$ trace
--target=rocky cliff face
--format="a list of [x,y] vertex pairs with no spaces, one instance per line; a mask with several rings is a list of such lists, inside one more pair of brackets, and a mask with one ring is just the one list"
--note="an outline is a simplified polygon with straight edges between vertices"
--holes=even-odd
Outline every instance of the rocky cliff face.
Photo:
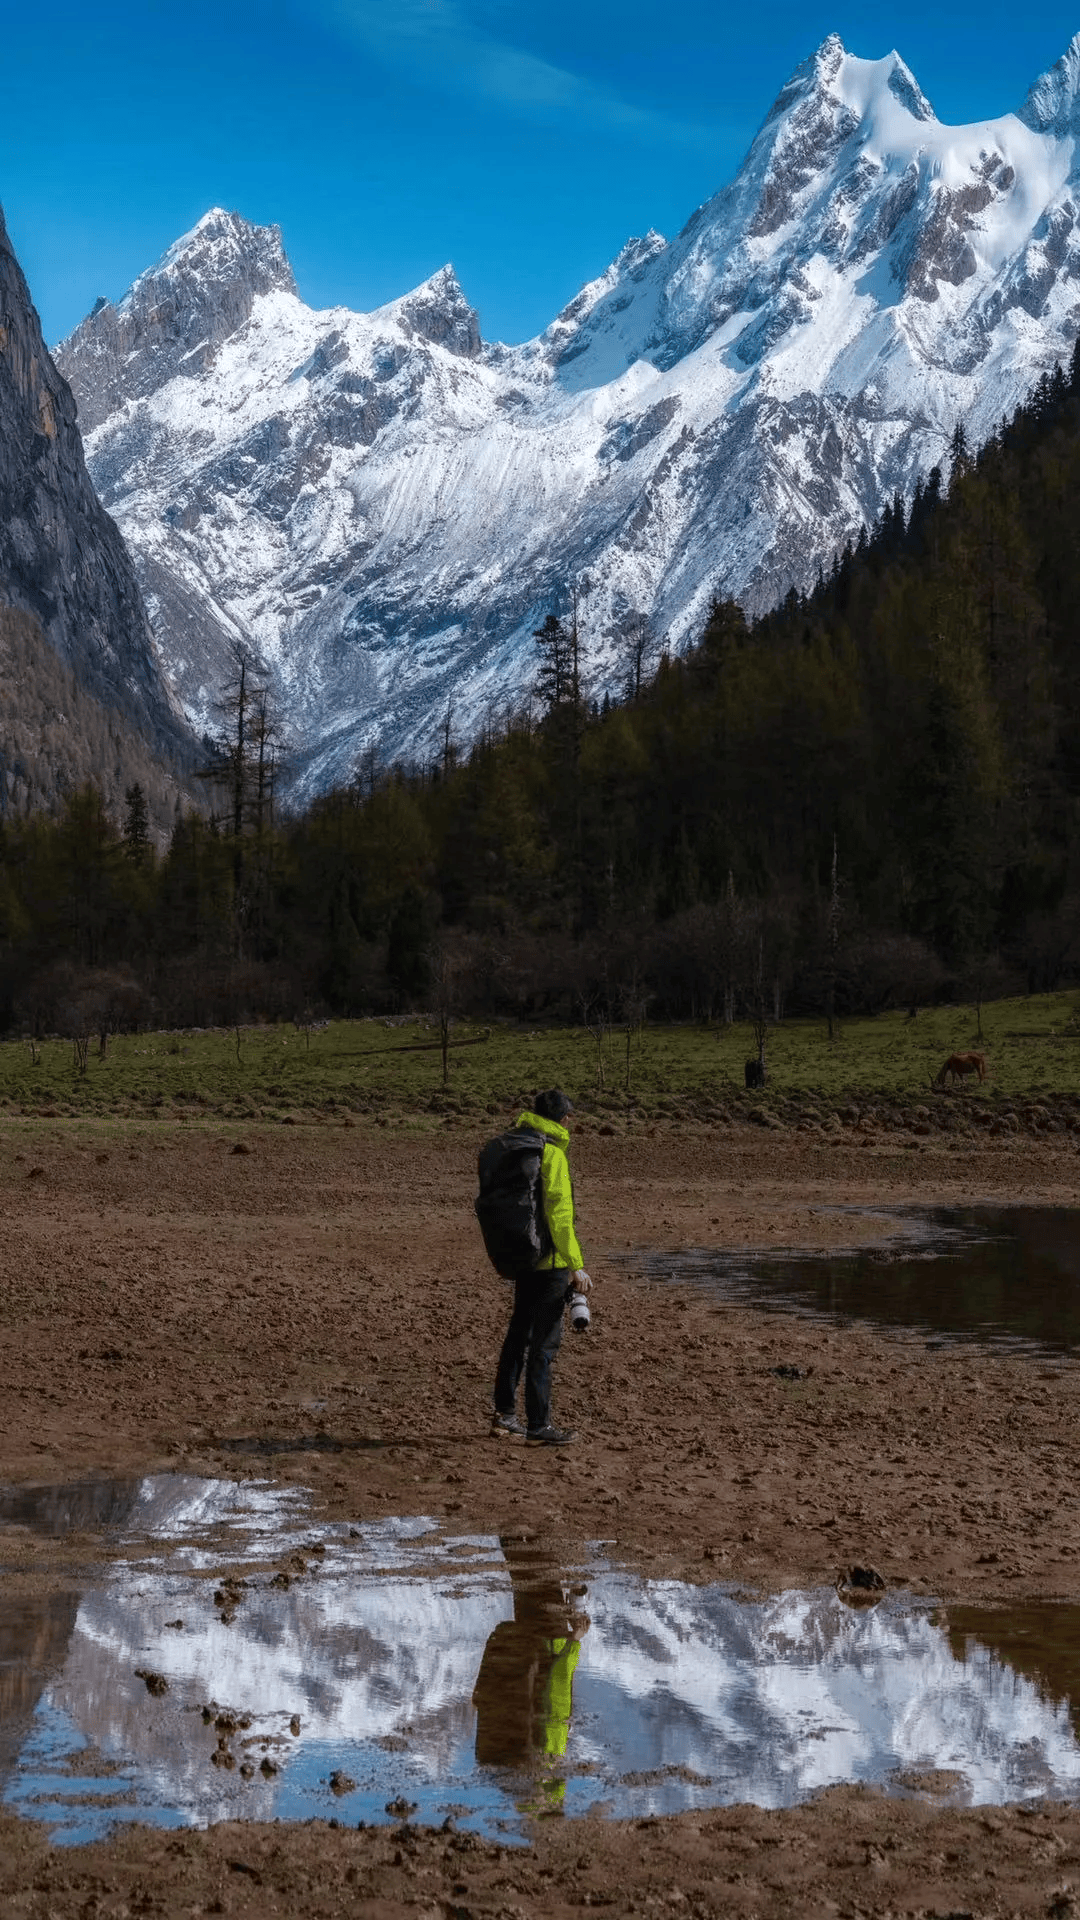
[[118,307],[102,299],[65,345],[64,354],[79,370],[79,421],[87,436],[121,404],[154,392],[174,377],[194,382],[212,363],[217,349],[247,323],[257,297],[277,290],[296,295],[291,268],[283,253],[279,228],[257,228],[217,209],[138,280]]
[[1075,159],[1080,37],[1016,113],[966,128],[943,127],[902,60],[853,58],[834,35],[787,82],[734,180],[698,210],[672,243],[653,232],[634,242],[533,341],[515,348],[486,344],[451,268],[376,313],[314,312],[299,301],[276,233],[215,210],[118,303],[89,317],[58,354],[87,422],[90,472],[132,546],[160,644],[190,718],[202,724],[237,639],[245,641],[274,677],[300,742],[300,795],[347,776],[372,739],[389,755],[429,751],[450,702],[458,737],[468,737],[488,709],[521,697],[533,670],[532,628],[586,575],[585,625],[596,691],[616,681],[611,633],[632,612],[644,611],[677,646],[697,631],[717,591],[757,612],[811,579],[844,540],[943,457],[958,418],[977,444],[1044,371],[1069,354],[1080,323],[1080,174]]
[[[73,395],[43,345],[38,319],[0,215],[0,606],[24,618],[19,632],[38,632],[98,708],[112,713],[182,780],[194,743],[167,689],[132,564],[118,529],[101,506],[86,469]],[[11,726],[19,716],[8,714],[0,741],[0,811],[12,800],[14,774],[11,764]],[[27,790],[22,798],[40,806],[56,796]]]

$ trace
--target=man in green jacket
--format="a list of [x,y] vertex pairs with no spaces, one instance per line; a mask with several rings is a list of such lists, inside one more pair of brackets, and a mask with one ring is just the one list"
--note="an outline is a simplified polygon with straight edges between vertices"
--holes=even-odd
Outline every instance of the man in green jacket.
[[523,1370],[525,1375],[526,1440],[532,1444],[565,1445],[575,1437],[571,1431],[553,1426],[550,1416],[551,1367],[561,1341],[563,1313],[570,1291],[587,1292],[591,1286],[575,1231],[573,1196],[567,1157],[569,1133],[565,1123],[574,1109],[562,1090],[552,1089],[536,1096],[533,1108],[520,1114],[515,1124],[541,1133],[545,1139],[541,1165],[542,1201],[552,1248],[536,1268],[514,1274],[514,1307],[498,1364],[494,1393],[493,1435],[521,1435],[522,1428],[515,1411],[517,1390]]

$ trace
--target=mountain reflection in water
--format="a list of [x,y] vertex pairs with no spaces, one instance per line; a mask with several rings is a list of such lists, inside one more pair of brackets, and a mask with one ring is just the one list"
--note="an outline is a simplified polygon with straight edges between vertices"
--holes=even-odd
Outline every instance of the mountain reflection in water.
[[[755,1597],[722,1588],[643,1580],[602,1562],[569,1566],[544,1543],[508,1537],[447,1538],[428,1520],[360,1526],[322,1524],[305,1568],[285,1584],[265,1558],[249,1562],[233,1609],[214,1604],[215,1581],[200,1548],[114,1560],[83,1594],[28,1602],[0,1582],[0,1797],[65,1840],[86,1838],[125,1818],[184,1825],[237,1817],[385,1819],[388,1803],[403,1798],[425,1822],[455,1817],[485,1832],[518,1832],[530,1813],[598,1811],[627,1816],[742,1801],[787,1806],[832,1783],[863,1782],[894,1791],[923,1771],[953,1772],[960,1799],[985,1803],[1080,1791],[1080,1751],[1069,1705],[1080,1697],[1076,1609],[934,1609],[898,1594],[853,1612],[829,1588]],[[228,1501],[161,1479],[142,1502],[162,1540],[170,1498],[181,1513],[221,1514]],[[234,1490],[236,1511],[268,1519],[250,1487]],[[165,1676],[168,1691],[151,1693],[139,1671]]]
[[975,1646],[995,1659],[1002,1667],[1032,1682],[1043,1699],[1064,1705],[1075,1733],[1080,1736],[1080,1606],[1068,1604],[1013,1603],[999,1607],[950,1605],[943,1616],[952,1650],[958,1659],[970,1659]]

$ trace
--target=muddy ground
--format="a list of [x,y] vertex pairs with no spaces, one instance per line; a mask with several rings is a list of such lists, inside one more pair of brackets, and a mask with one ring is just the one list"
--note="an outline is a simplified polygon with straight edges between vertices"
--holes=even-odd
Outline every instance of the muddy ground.
[[[422,1511],[477,1530],[531,1529],[568,1548],[602,1537],[615,1557],[650,1572],[761,1585],[821,1583],[851,1562],[872,1563],[889,1582],[958,1602],[1080,1596],[1080,1366],[1003,1356],[721,1305],[695,1289],[656,1285],[634,1273],[635,1250],[735,1245],[816,1248],[866,1242],[890,1230],[875,1207],[976,1202],[1076,1203],[1080,1153],[1070,1137],[884,1138],[666,1124],[573,1142],[580,1226],[596,1288],[591,1334],[563,1342],[554,1412],[579,1430],[578,1444],[557,1453],[488,1438],[491,1375],[506,1315],[506,1288],[486,1267],[471,1213],[477,1129],[463,1121],[418,1128],[6,1120],[0,1138],[0,1482],[42,1482],[165,1468],[290,1479],[310,1486],[335,1518]],[[35,1914],[258,1912],[553,1914],[589,1905],[699,1913],[1069,1913],[1080,1881],[1080,1811],[954,1811],[844,1790],[791,1813],[731,1810],[630,1826],[540,1822],[532,1854],[496,1849],[463,1836],[250,1827],[174,1836],[136,1831],[94,1849],[50,1851],[35,1827],[0,1823],[0,1912]],[[12,1531],[3,1540],[4,1566],[47,1579],[48,1546]],[[795,1382],[770,1372],[778,1364],[813,1370]]]

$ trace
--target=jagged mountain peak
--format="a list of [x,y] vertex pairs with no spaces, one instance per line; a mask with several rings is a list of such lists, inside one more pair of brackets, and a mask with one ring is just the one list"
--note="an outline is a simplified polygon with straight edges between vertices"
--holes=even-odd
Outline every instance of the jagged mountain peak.
[[1080,134],[1080,31],[1057,62],[1034,82],[1018,114],[1018,118],[1034,131],[1060,137]]
[[[785,326],[813,302],[803,271],[817,250],[832,255],[846,246],[867,245],[872,218],[857,235],[854,216],[874,171],[882,182],[901,154],[906,165],[941,129],[911,71],[895,51],[872,61],[849,53],[833,33],[795,71],[770,110],[736,179],[699,207],[672,245],[655,235],[628,244],[604,275],[583,288],[538,342],[570,390],[606,384],[639,358],[666,372],[747,307],[756,312],[778,296],[783,301]],[[769,313],[760,327],[750,326],[735,351],[745,366],[757,361],[783,329]],[[851,175],[861,166],[860,194],[851,190]],[[896,226],[898,203],[882,219]]]
[[888,56],[888,69],[887,84],[890,91],[907,109],[914,119],[933,122],[937,118],[934,108],[923,92],[910,69],[898,53],[893,49]]
[[839,35],[833,33],[797,68],[778,95],[763,124],[758,141],[780,120],[792,118],[805,121],[808,103],[845,108],[861,121],[888,109],[896,100],[915,121],[934,122],[937,116],[909,67],[895,49],[879,59],[867,59],[847,51]]
[[826,36],[819,46],[795,71],[782,93],[798,83],[804,89],[811,87],[827,88],[837,77],[845,60],[849,56],[839,33],[833,32]]
[[273,290],[296,291],[292,270],[284,250],[280,226],[275,224],[259,226],[237,213],[216,206],[205,213],[195,226],[173,243],[155,265],[135,281],[120,304],[122,310],[134,306],[155,293],[164,279],[194,275],[204,282],[255,284],[259,293]]
[[178,372],[194,378],[207,369],[223,342],[238,332],[249,319],[257,297],[276,292],[296,297],[295,283],[278,225],[258,226],[234,212],[213,207],[138,278],[116,304],[100,301],[56,352],[60,358],[70,355],[91,360],[98,369],[93,391],[80,396],[80,421],[86,434],[109,414],[119,391],[137,398],[157,390]]
[[631,272],[644,266],[667,248],[668,242],[656,229],[650,228],[645,235],[630,238],[621,249],[614,263],[615,268],[624,272]]
[[405,332],[466,358],[475,359],[483,351],[477,312],[468,302],[452,264],[447,263],[409,293],[379,309],[372,315],[373,321],[383,318],[393,321]]

